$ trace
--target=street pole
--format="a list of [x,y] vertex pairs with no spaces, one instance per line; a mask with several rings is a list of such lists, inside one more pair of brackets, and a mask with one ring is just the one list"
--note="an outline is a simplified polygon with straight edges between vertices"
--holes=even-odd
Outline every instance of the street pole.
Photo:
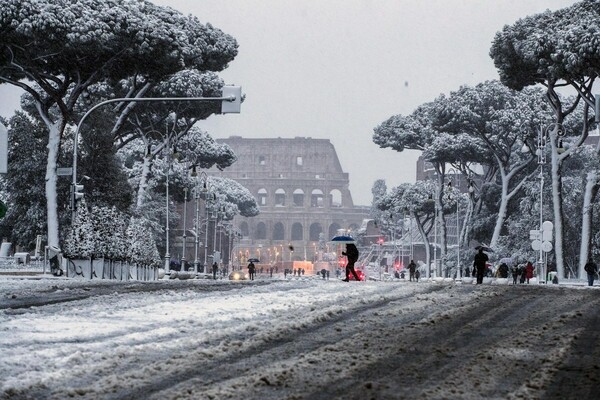
[[198,185],[198,180],[196,183],[195,199],[196,201],[196,206],[195,229],[195,251],[194,268],[194,272],[198,274],[198,263],[199,265],[198,259],[199,237],[199,227],[200,223],[199,214],[199,199],[200,197]]
[[[241,87],[237,86],[223,86],[222,90],[224,97],[172,97],[154,98],[150,97],[146,98],[116,98],[103,101],[90,108],[83,116],[77,125],[74,136],[73,144],[72,184],[74,189],[77,184],[77,158],[78,140],[80,129],[85,119],[94,111],[98,108],[105,105],[118,102],[126,103],[135,102],[177,102],[218,101],[222,101],[221,113],[239,113],[241,101]],[[74,205],[72,212],[72,222],[75,218],[75,212],[76,206]]]
[[170,264],[169,241],[169,180],[171,159],[170,156],[170,150],[169,137],[167,134],[166,139],[166,148],[167,156],[166,154],[167,161],[166,182],[165,187],[166,185],[166,237],[165,260],[165,271],[168,275],[170,268]]
[[182,266],[185,266],[186,258],[186,239],[187,227],[186,223],[187,209],[187,203],[188,199],[187,196],[188,192],[188,188],[186,186],[184,189],[184,200],[183,231],[183,235],[182,240],[183,238],[182,248],[183,246],[181,261]]

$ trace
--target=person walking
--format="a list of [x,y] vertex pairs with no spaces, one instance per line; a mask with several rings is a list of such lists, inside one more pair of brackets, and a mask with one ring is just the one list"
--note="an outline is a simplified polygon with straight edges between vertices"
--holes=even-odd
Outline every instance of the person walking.
[[511,268],[511,271],[513,280],[513,284],[516,285],[518,282],[519,272],[520,268],[519,268],[518,264],[514,264]]
[[588,284],[589,286],[593,286],[594,280],[596,275],[598,271],[598,267],[596,263],[594,262],[592,258],[589,258],[588,262],[585,264],[584,269],[587,273],[588,280]]
[[413,281],[413,280],[415,277],[416,265],[413,259],[411,261],[408,266],[409,272],[409,281]]
[[347,257],[346,273],[346,278],[342,281],[349,282],[350,273],[352,273],[356,281],[361,281],[355,270],[354,266],[359,256],[359,251],[353,243],[346,243],[346,251],[341,253]]
[[527,284],[529,284],[529,280],[533,278],[533,274],[534,268],[532,263],[531,262],[527,262],[527,264],[525,268],[525,276]]
[[212,266],[213,279],[216,280],[217,278],[218,269],[218,265],[217,262],[214,262]]
[[255,272],[255,264],[251,261],[248,266],[248,268],[250,280],[254,280]]
[[486,264],[489,258],[488,258],[487,254],[484,253],[482,248],[480,247],[478,252],[475,256],[473,265],[476,271],[477,284],[482,284],[484,275],[486,268]]

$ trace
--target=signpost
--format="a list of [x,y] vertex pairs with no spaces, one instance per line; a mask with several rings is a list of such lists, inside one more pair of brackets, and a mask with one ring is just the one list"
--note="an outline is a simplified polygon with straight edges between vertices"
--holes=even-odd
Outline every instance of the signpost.
[[[542,282],[540,278],[546,276],[547,253],[553,250],[553,246],[551,242],[553,239],[553,223],[550,221],[546,221],[542,223],[541,230],[530,230],[530,240],[532,240],[531,244],[532,250],[539,251],[538,270],[538,282]],[[547,280],[544,278],[543,283]]]

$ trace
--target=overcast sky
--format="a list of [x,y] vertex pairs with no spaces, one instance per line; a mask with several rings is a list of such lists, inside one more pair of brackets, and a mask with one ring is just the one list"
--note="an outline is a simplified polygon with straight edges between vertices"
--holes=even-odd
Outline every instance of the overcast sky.
[[[227,83],[240,85],[247,97],[240,115],[213,116],[199,125],[217,139],[237,135],[250,138],[297,137],[329,138],[335,146],[343,169],[350,174],[350,188],[356,205],[370,205],[371,187],[375,180],[384,178],[389,188],[404,182],[415,182],[417,153],[381,149],[372,142],[373,128],[394,114],[409,114],[419,105],[458,88],[464,84],[473,85],[486,80],[499,78],[488,52],[495,32],[522,17],[549,9],[553,10],[574,4],[569,0],[153,0],[155,4],[166,5],[210,23],[235,37],[239,44],[239,55],[221,75]],[[0,85],[0,115],[8,117],[18,105],[18,90]]]

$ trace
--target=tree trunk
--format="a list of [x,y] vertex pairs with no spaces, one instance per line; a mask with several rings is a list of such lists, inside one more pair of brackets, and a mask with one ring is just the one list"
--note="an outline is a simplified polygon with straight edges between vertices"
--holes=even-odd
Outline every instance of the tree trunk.
[[581,239],[578,272],[578,277],[581,278],[585,277],[584,267],[590,255],[591,242],[592,238],[592,233],[593,203],[598,190],[598,173],[595,169],[587,174],[582,213],[582,218]]
[[499,239],[502,227],[504,223],[506,217],[508,201],[509,201],[508,191],[508,187],[509,181],[501,168],[501,174],[502,184],[500,204],[494,230],[490,244],[490,246],[493,250],[495,248]]
[[416,222],[417,228],[422,239],[424,244],[426,256],[427,275],[426,276],[428,279],[430,276],[431,254],[430,248],[430,244],[427,233],[426,233],[422,223],[417,216],[415,212],[411,212],[410,214],[414,221]]
[[139,210],[144,203],[146,197],[148,184],[148,178],[150,171],[151,159],[148,157],[143,157],[143,165],[138,189],[137,196],[136,208]]
[[45,178],[45,191],[47,202],[47,223],[48,245],[59,248],[59,226],[57,196],[57,173],[56,169],[60,143],[60,138],[64,124],[61,117],[59,121],[52,124],[46,123],[49,129],[47,163]]
[[[439,235],[440,241],[441,259],[445,261],[447,250],[447,234],[446,223],[443,211],[443,205],[442,198],[443,200],[444,175],[438,173],[437,176],[438,177],[437,184],[437,191],[435,201],[437,223],[440,229],[440,233]],[[442,271],[440,266],[436,265],[436,272],[437,276],[441,276]]]

